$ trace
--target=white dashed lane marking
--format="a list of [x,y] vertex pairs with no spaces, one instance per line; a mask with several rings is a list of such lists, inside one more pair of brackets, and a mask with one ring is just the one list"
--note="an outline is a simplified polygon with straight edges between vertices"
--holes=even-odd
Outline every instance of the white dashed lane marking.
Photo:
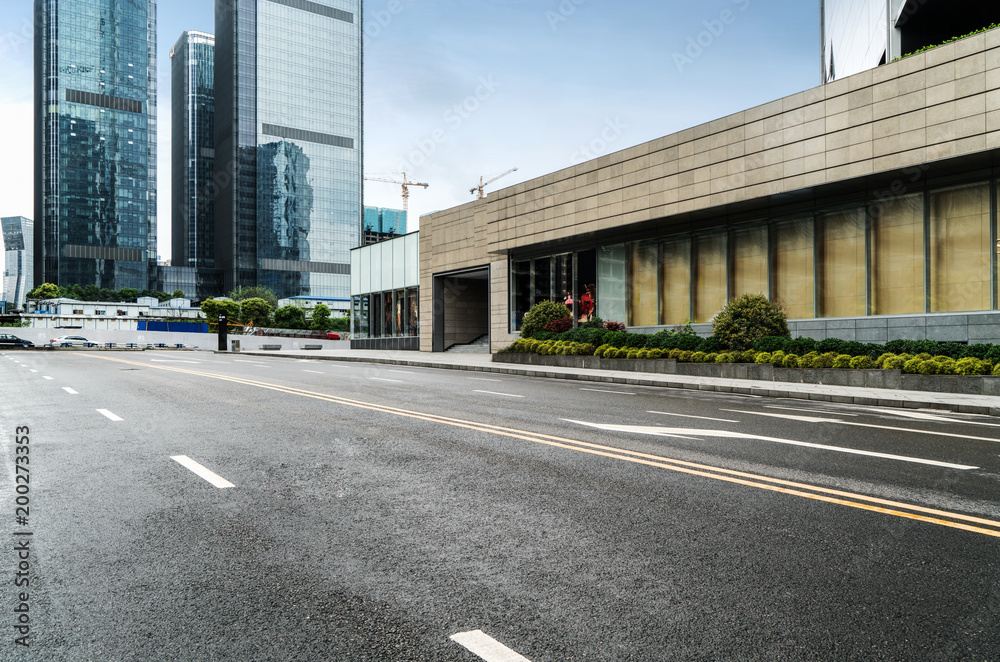
[[63,390],[72,395],[78,394],[78,392],[73,389],[69,387],[63,387]]
[[171,458],[200,477],[207,481],[214,486],[221,489],[235,487],[235,485],[187,456],[181,455],[177,456],[171,456]]
[[112,421],[118,422],[119,421],[123,421],[124,419],[120,417],[106,409],[97,409],[97,411]]
[[453,634],[450,639],[454,641],[487,662],[529,662],[531,661],[479,630]]

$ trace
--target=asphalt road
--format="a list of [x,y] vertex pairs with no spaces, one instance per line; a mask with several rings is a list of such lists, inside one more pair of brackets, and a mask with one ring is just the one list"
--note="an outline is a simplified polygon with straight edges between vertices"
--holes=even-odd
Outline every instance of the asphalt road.
[[1000,420],[989,417],[506,376],[485,373],[186,352],[71,352],[9,351],[0,353],[0,441],[4,464],[0,493],[1,660],[595,660],[1000,660]]

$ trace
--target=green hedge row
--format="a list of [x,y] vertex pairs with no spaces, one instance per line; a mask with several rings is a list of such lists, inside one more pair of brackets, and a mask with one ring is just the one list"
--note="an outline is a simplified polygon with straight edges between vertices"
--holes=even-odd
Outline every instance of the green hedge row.
[[699,349],[694,351],[677,348],[666,350],[655,347],[616,346],[606,343],[595,348],[593,344],[562,340],[544,340],[531,338],[518,340],[504,352],[535,353],[542,355],[592,355],[608,359],[654,359],[671,358],[681,362],[704,363],[746,363],[771,364],[780,367],[798,369],[894,369],[909,374],[1000,375],[1000,362],[973,356],[954,357],[942,354],[934,355],[924,351],[916,354],[885,352],[874,358],[868,354],[851,355],[846,353],[810,351],[802,355],[778,350],[771,352],[752,349],[741,352],[707,352]]

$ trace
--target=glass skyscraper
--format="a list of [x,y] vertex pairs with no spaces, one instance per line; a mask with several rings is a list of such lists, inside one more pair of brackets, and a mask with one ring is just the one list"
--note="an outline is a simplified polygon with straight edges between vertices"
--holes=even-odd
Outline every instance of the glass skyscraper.
[[179,267],[212,268],[215,264],[212,201],[216,192],[214,188],[214,64],[215,36],[201,32],[189,31],[183,33],[171,51],[172,114],[172,266]]
[[33,221],[23,217],[6,217],[0,219],[5,255],[5,263],[1,293],[4,301],[16,308],[23,306],[27,293],[33,289]]
[[407,220],[407,212],[403,210],[377,207],[364,207],[364,230],[379,233],[389,233],[399,235],[406,234]]
[[87,285],[117,289],[128,287],[146,290],[155,278],[156,252],[156,0],[75,0],[71,2],[35,0],[35,142],[36,156],[34,264],[35,281]]
[[302,295],[347,298],[350,293],[350,249],[359,245],[362,210],[362,0],[216,0],[216,181],[220,189],[215,201],[217,266],[224,269],[227,287],[264,284],[283,298]]

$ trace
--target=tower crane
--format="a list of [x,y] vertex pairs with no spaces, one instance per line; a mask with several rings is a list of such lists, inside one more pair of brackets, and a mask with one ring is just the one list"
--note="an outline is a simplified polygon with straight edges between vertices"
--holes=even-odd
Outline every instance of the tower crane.
[[483,177],[481,176],[479,185],[470,189],[470,194],[475,194],[478,192],[478,199],[482,199],[485,197],[484,188],[488,185],[513,172],[517,171],[518,167],[515,167],[486,181],[483,181]]
[[402,180],[379,177],[365,177],[365,181],[371,181],[396,184],[400,184],[402,188],[403,210],[408,212],[409,186],[419,186],[424,188],[428,188],[430,184],[414,182],[408,180],[405,171],[402,175]]

